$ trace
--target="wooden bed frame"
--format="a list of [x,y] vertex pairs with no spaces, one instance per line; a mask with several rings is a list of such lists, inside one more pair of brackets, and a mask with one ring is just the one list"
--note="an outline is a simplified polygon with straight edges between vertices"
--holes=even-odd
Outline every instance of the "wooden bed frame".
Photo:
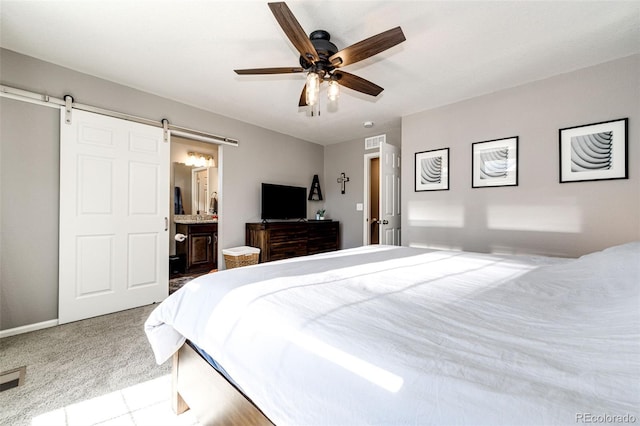
[[173,356],[172,379],[172,409],[176,414],[180,414],[191,408],[200,423],[204,425],[239,425],[274,426],[258,407],[207,362],[199,353],[186,343]]

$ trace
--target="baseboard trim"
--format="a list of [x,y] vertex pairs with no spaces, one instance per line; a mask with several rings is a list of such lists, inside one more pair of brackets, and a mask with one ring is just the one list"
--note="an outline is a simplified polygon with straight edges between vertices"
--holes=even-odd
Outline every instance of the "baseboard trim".
[[55,320],[50,320],[33,324],[31,324],[14,328],[5,330],[0,330],[0,339],[3,338],[25,333],[42,329],[53,327],[58,325],[58,319],[53,319]]

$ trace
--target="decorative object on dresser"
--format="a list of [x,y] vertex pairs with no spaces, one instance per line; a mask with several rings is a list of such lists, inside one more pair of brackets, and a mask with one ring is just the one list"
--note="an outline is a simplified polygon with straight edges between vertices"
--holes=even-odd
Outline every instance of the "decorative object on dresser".
[[246,223],[246,245],[260,249],[260,263],[265,262],[337,250],[339,249],[339,221],[323,220],[324,221],[293,222]]
[[207,272],[217,268],[217,223],[176,223],[176,233],[185,235],[187,237],[181,242],[176,242],[176,255],[184,257],[186,262],[185,273],[190,274],[196,272]]

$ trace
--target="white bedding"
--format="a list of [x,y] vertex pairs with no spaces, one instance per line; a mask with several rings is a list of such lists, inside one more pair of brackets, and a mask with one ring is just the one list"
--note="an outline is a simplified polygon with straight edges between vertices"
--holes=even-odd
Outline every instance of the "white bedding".
[[615,247],[574,260],[539,257],[502,256],[449,251],[434,251],[401,247],[373,246],[223,271],[198,278],[168,298],[154,310],[144,326],[159,364],[165,361],[189,338],[214,358],[276,425],[393,425],[418,424],[451,425],[580,424],[590,416],[627,416],[640,420],[640,242]]

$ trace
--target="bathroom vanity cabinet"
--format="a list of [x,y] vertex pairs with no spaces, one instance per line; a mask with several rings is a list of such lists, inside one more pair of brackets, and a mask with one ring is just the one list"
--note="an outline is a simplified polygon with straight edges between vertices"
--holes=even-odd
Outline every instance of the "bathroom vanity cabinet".
[[176,242],[176,254],[184,258],[186,262],[185,272],[186,274],[202,272],[207,272],[217,268],[217,223],[198,223],[190,224],[176,223],[176,233],[183,234],[187,237],[183,242]]

